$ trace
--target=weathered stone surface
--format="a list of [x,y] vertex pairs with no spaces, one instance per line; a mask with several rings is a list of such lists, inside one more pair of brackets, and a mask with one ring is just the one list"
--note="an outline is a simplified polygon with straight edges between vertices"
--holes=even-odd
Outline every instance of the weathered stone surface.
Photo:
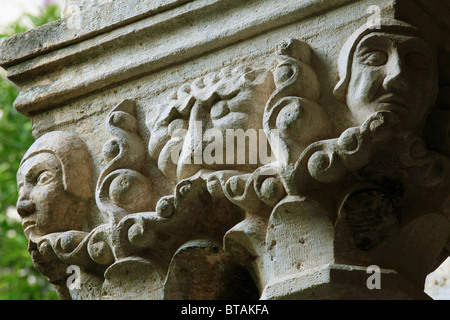
[[[115,0],[88,5],[82,1],[68,1],[62,20],[5,40],[0,47],[0,63],[8,72],[8,77],[22,88],[14,107],[31,118],[36,141],[25,156],[18,174],[19,194],[18,206],[35,266],[50,279],[63,299],[427,299],[424,288],[425,277],[448,257],[450,180],[449,144],[450,25],[438,15],[450,12],[446,1],[425,2],[421,0],[333,1],[282,1],[179,0],[139,1]],[[72,268],[79,282],[68,282]]]

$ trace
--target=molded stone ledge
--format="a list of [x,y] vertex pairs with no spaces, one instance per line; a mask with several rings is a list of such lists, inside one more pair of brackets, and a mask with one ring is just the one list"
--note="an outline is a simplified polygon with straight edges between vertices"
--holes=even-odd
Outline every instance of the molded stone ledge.
[[[128,79],[150,73],[260,34],[272,29],[327,11],[349,2],[349,0],[334,1],[332,6],[322,1],[285,1],[281,6],[277,1],[253,2],[238,2],[227,0],[200,0],[186,3],[178,1],[171,3],[179,5],[165,12],[148,9],[138,22],[135,18],[127,22],[98,26],[85,23],[78,33],[74,33],[67,25],[69,17],[7,40],[0,46],[0,55],[4,57],[1,65],[7,69],[9,78],[23,89],[15,103],[16,109],[27,115],[62,105],[69,101],[109,86],[116,85]],[[83,14],[83,19],[96,21],[96,10],[100,10],[101,6]],[[22,54],[18,56],[18,49],[25,47]],[[123,8],[119,6],[115,10],[127,11]],[[83,62],[88,60],[92,61],[87,65]],[[129,5],[128,10],[134,10]]]
[[136,21],[165,11],[193,0],[138,0],[131,2],[124,0],[115,0],[102,5],[92,7],[88,10],[84,10],[82,14],[75,12],[73,16],[64,17],[59,20],[14,36],[5,40],[0,49],[0,65],[6,67],[31,58],[87,39],[131,23]]
[[[14,106],[22,113],[28,115],[59,106],[107,87],[117,85],[127,80],[160,70],[170,66],[280,27],[329,11],[352,2],[348,0],[335,1],[331,4],[316,0],[300,1],[284,1],[281,5],[275,1],[255,2],[251,1],[241,2],[229,0],[161,0],[155,1],[143,0],[130,3],[124,0],[116,0],[90,9],[4,40],[0,47],[0,65],[8,70],[8,77],[22,89]],[[442,16],[448,16],[450,10],[446,4],[431,5],[421,0],[411,1],[373,3],[382,7],[384,17],[395,16],[409,22],[425,23],[430,34],[441,43],[449,33],[450,27],[448,22],[442,20]],[[95,65],[95,70],[85,68],[81,61],[91,60],[90,66]],[[418,20],[417,12],[422,12]],[[146,49],[142,50],[143,41]]]

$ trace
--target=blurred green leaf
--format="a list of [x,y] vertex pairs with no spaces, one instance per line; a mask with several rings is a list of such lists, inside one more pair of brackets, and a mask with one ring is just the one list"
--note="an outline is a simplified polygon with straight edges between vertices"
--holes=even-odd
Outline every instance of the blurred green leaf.
[[[31,131],[32,126],[30,120],[16,111],[13,107],[13,103],[19,92],[18,88],[7,79],[3,71],[0,78],[0,300],[26,300],[59,299],[53,287],[48,283],[47,279],[34,269],[27,248],[28,242],[23,232],[20,222],[7,216],[8,208],[14,207],[17,200],[16,175],[21,159],[26,151],[33,142]],[[55,5],[49,5],[39,16],[25,15],[15,22],[0,31],[0,38],[7,37],[55,20],[60,18],[60,8]]]

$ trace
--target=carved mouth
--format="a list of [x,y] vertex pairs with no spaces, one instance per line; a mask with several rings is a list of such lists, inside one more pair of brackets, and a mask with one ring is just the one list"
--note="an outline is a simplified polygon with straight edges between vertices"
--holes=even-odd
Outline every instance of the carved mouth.
[[404,99],[393,94],[392,94],[381,97],[377,102],[380,103],[389,104],[398,106],[408,109],[408,107],[409,103]]
[[35,226],[36,226],[36,222],[31,220],[26,220],[28,221],[23,221],[22,226],[24,230],[25,231],[26,231],[31,228]]

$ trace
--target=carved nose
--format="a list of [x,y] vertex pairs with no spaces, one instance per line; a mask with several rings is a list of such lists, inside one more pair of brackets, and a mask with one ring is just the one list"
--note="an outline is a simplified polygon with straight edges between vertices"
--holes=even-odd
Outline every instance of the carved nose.
[[407,82],[400,74],[395,74],[397,75],[390,75],[385,78],[383,85],[384,89],[389,92],[404,93],[410,92],[409,91],[409,85]]
[[390,62],[387,66],[388,70],[387,74],[383,82],[383,86],[386,91],[390,92],[405,93],[409,91],[409,84],[408,84],[405,72],[405,68],[404,64],[398,56],[396,55]]
[[22,200],[17,203],[17,211],[22,218],[31,215],[35,210],[35,203],[29,200]]

